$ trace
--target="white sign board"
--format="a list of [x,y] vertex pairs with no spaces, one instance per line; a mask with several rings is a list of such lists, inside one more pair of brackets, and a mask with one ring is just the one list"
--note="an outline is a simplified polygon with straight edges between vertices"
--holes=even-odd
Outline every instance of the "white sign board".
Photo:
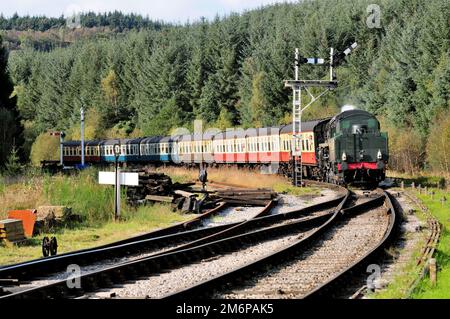
[[[120,176],[119,183],[120,185],[127,186],[139,186],[139,174],[137,173],[122,173],[122,172],[118,175]],[[106,185],[115,185],[115,172],[99,172],[99,184]]]

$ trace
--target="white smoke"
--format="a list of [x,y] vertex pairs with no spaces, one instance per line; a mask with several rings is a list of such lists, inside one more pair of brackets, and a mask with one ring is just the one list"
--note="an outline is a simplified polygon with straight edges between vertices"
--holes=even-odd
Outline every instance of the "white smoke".
[[348,111],[357,110],[358,108],[356,106],[352,105],[344,105],[341,109],[341,113]]

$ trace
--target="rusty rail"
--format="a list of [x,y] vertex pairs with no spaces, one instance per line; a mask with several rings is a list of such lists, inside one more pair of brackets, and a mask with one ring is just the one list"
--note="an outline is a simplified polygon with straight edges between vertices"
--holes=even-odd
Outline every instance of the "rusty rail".
[[442,230],[442,226],[436,218],[434,218],[428,208],[424,205],[422,201],[413,195],[406,192],[404,194],[414,203],[427,215],[427,221],[430,233],[425,244],[417,261],[416,266],[420,266],[419,276],[413,280],[409,285],[409,288],[407,293],[406,298],[409,298],[414,292],[418,286],[420,282],[425,276],[427,272],[428,265],[428,261],[433,257],[437,248],[440,238]]

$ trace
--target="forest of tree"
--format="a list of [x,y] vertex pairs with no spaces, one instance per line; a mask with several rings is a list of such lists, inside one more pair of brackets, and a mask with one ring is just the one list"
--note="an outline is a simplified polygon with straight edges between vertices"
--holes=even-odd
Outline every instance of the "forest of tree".
[[[109,27],[118,31],[149,28],[159,30],[166,24],[161,21],[154,21],[146,17],[134,14],[124,14],[118,11],[108,13],[98,14],[91,12],[83,13],[79,14],[81,27],[89,28],[98,27]],[[67,17],[63,15],[57,18],[51,18],[44,16],[19,16],[16,12],[12,17],[6,18],[0,14],[0,30],[9,30],[24,31],[28,30],[39,31],[47,31],[47,30],[60,28],[65,26]]]
[[[293,53],[297,46],[303,56],[328,58],[330,46],[340,51],[356,40],[361,46],[337,71],[340,87],[311,108],[305,118],[321,118],[336,114],[342,104],[353,104],[376,114],[393,137],[391,147],[405,147],[408,152],[396,152],[392,159],[398,169],[412,172],[429,164],[436,169],[448,167],[431,158],[430,132],[443,131],[450,118],[450,29],[449,24],[450,2],[446,0],[381,0],[381,28],[369,28],[366,23],[369,14],[366,9],[372,0],[315,0],[292,4],[279,4],[208,21],[204,19],[183,25],[147,28],[142,18],[126,19],[116,28],[132,30],[107,36],[79,40],[68,46],[41,52],[29,46],[11,53],[8,70],[14,84],[14,93],[24,130],[23,152],[28,155],[36,138],[51,129],[65,130],[70,138],[77,138],[80,106],[88,109],[87,138],[160,135],[167,134],[174,128],[181,126],[190,128],[194,119],[203,119],[207,126],[228,127],[257,127],[287,123],[291,120],[291,92],[284,88],[283,80],[293,78]],[[303,66],[301,76],[308,78],[327,78],[327,69],[319,66]],[[109,16],[88,14],[83,23],[85,27],[98,25]],[[0,26],[20,27],[10,21],[0,18]],[[53,27],[58,25],[58,20],[47,23]]]
[[22,127],[19,113],[16,106],[16,98],[12,96],[14,88],[8,73],[7,69],[8,53],[4,48],[0,46],[0,163],[6,163],[9,155],[23,145],[22,134]]

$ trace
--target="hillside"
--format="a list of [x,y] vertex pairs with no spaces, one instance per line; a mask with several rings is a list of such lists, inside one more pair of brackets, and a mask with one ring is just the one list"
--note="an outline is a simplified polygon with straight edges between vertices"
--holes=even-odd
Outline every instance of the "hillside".
[[[428,163],[438,170],[450,170],[433,152],[428,142],[430,131],[441,133],[449,121],[450,95],[450,3],[445,0],[381,1],[381,28],[369,28],[366,23],[368,16],[367,7],[372,1],[330,0],[317,0],[293,4],[279,4],[212,21],[202,21],[182,26],[152,24],[145,26],[123,25],[106,27],[84,24],[84,28],[77,31],[96,36],[81,36],[49,46],[21,45],[10,56],[8,69],[14,85],[14,94],[25,130],[25,149],[28,153],[36,137],[50,129],[66,130],[69,138],[78,138],[78,111],[82,105],[88,109],[87,138],[138,136],[168,134],[175,127],[192,127],[193,119],[203,119],[207,126],[225,128],[235,126],[256,127],[290,122],[290,92],[284,88],[283,81],[292,77],[293,49],[298,46],[303,56],[328,57],[330,46],[342,51],[355,40],[361,47],[338,71],[340,87],[310,110],[306,118],[320,117],[335,114],[341,105],[350,103],[375,113],[392,135],[391,147],[398,150],[392,161],[398,170],[414,170],[425,167]],[[309,78],[326,78],[326,70],[320,67],[305,67],[302,75]],[[33,32],[51,33],[51,27],[37,28]],[[9,30],[4,34],[10,37],[16,30]]]

